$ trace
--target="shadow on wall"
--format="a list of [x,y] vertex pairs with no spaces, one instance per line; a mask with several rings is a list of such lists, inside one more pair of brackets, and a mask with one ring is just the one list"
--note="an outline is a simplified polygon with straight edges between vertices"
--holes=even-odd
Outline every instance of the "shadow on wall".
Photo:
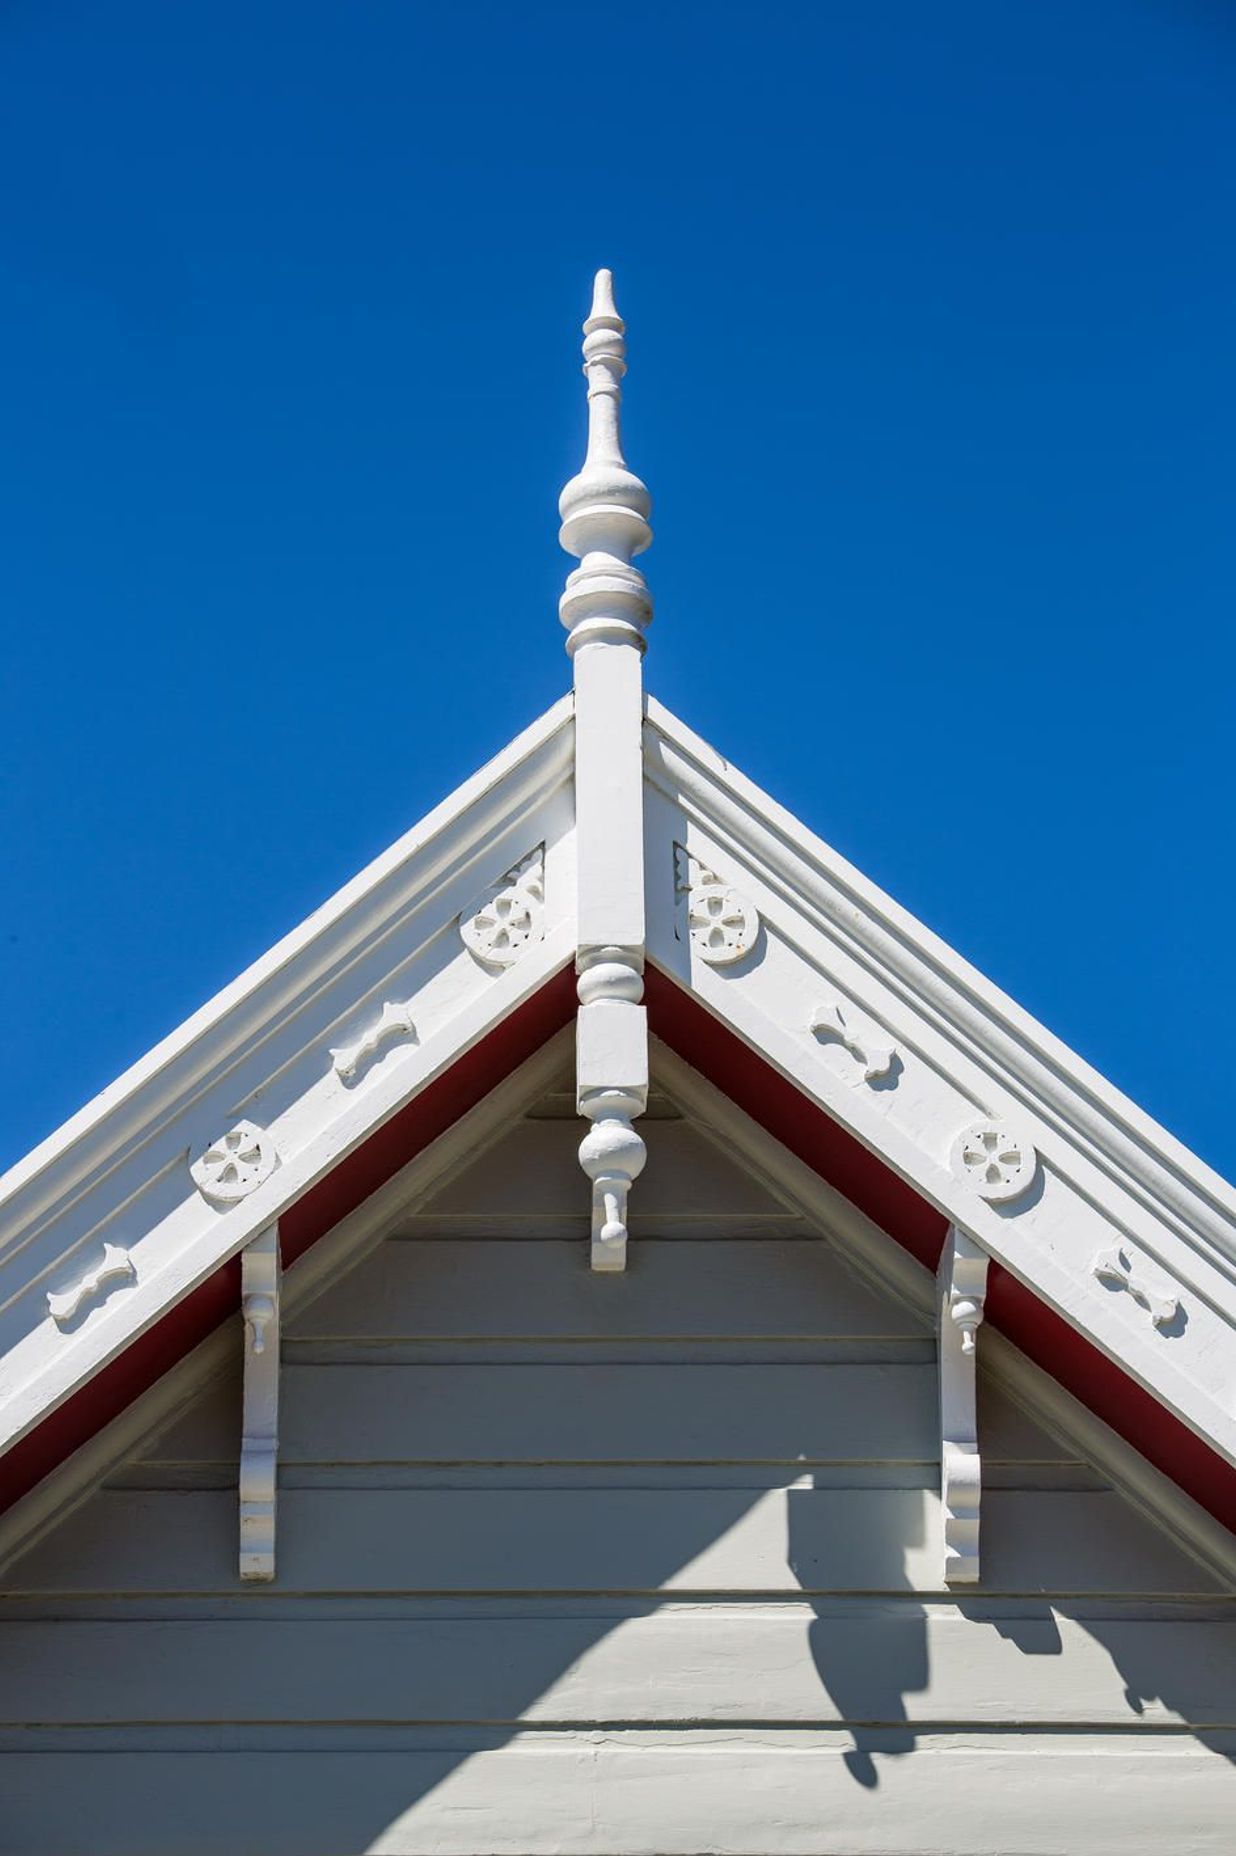
[[[661,1730],[685,1744],[699,1722],[708,1730],[814,1732],[850,1742],[819,1747],[862,1824],[893,1761],[911,1756],[922,1733],[1028,1719],[1137,1729],[1228,1720],[1236,1697],[1236,1654],[1209,1604],[1146,1601],[1145,1592],[1206,1591],[1168,1539],[1114,1497],[994,1487],[984,1505],[984,1584],[960,1597],[930,1586],[937,1569],[931,1464],[887,1459],[867,1486],[838,1487],[841,1464],[799,1487],[801,1465],[826,1456],[802,1399],[776,1398],[760,1463],[692,1464],[694,1479],[593,1447],[595,1462],[502,1463],[485,1489],[446,1463],[451,1396],[446,1381],[430,1435],[398,1434],[412,1468],[362,1462],[341,1475],[310,1461],[305,1486],[282,1483],[279,1585],[237,1590],[234,1467],[206,1455],[190,1467],[217,1484],[185,1482],[187,1459],[162,1463],[163,1481],[87,1503],[12,1572],[10,1616],[0,1627],[1,1745],[14,1772],[0,1780],[0,1851],[6,1855],[335,1856],[356,1852],[603,1848],[584,1814],[627,1811],[645,1781],[635,1772],[605,1790],[597,1773],[615,1749]],[[717,1810],[685,1755],[668,1766],[677,1820]],[[614,1363],[597,1366],[605,1403],[633,1390]],[[1062,1694],[1057,1671],[1086,1669],[1086,1692]],[[521,1363],[493,1396],[519,1408]],[[683,1633],[651,1650],[656,1628],[677,1616]],[[580,1296],[594,1295],[582,1243],[577,1256]],[[220,1433],[235,1439],[238,1414],[223,1401]],[[672,1425],[649,1399],[647,1420],[660,1435]],[[406,1487],[427,1461],[439,1482]],[[495,1407],[482,1415],[495,1434],[509,1418]],[[715,1486],[738,1474],[760,1486]]]
[[[821,1685],[853,1737],[853,1747],[843,1755],[846,1767],[858,1784],[873,1790],[880,1783],[873,1752],[896,1756],[912,1751],[915,1739],[907,1718],[906,1696],[927,1689],[930,1675],[926,1617],[922,1604],[908,1600],[889,1604],[875,1615],[839,1615],[828,1601],[815,1600],[816,1619],[807,1627],[810,1651]],[[908,1549],[923,1544],[922,1505],[907,1501],[901,1506],[902,1534],[867,1543],[869,1589],[884,1595],[912,1592],[906,1569]],[[820,1563],[829,1543],[819,1540],[820,1519],[808,1491],[795,1489],[788,1496],[789,1564],[805,1593],[818,1589]]]
[[[684,1590],[645,1601],[598,1596],[578,1573],[573,1592],[513,1607],[499,1599],[451,1616],[451,1605],[390,1595],[351,1601],[352,1617],[324,1599],[237,1595],[226,1611],[234,1635],[177,1682],[186,1633],[221,1627],[192,1621],[193,1601],[164,1602],[157,1647],[141,1668],[125,1660],[125,1621],[90,1679],[73,1670],[65,1692],[119,1724],[101,1733],[26,1734],[5,1789],[0,1851],[27,1856],[120,1850],[174,1856],[263,1851],[265,1856],[340,1856],[341,1852],[573,1847],[583,1809],[625,1809],[633,1788],[604,1791],[594,1775],[603,1740],[612,1746],[631,1725],[683,1727],[665,1700],[690,1688],[673,1664],[657,1668],[610,1654],[622,1631],[675,1611],[696,1634],[692,1656],[705,1688],[726,1698],[710,1727],[845,1730],[853,1737],[843,1762],[859,1794],[878,1790],[884,1760],[911,1755],[921,1731],[991,1721],[993,1673],[1012,1666],[992,1653],[992,1637],[1026,1659],[1061,1658],[1061,1624],[1101,1645],[1124,1682],[1128,1713],[1115,1727],[1221,1718],[1222,1697],[1236,1695],[1236,1656],[1188,1606],[1162,1606],[1165,1628],[1138,1618],[1146,1603],[1103,1602],[1104,1617],[1086,1619],[1082,1601],[916,1593],[909,1567],[923,1562],[922,1491],[828,1488],[840,1507],[808,1488],[713,1490],[705,1529],[684,1502],[657,1528],[639,1490],[608,1490],[610,1539],[569,1529],[552,1551],[602,1574],[621,1557],[632,1589],[655,1590],[740,1537],[770,1493],[786,1502],[785,1555],[794,1583],[743,1595],[767,1617],[794,1598],[810,1607],[809,1622],[796,1611],[777,1666],[757,1669],[728,1654],[717,1592],[695,1607]],[[39,1655],[65,1662],[53,1630],[10,1625],[0,1636],[9,1694],[25,1698],[26,1720],[50,1684]],[[138,1693],[154,1680],[180,1695],[179,1724],[137,1731]],[[909,1705],[934,1690],[988,1703],[987,1712],[941,1719]],[[996,1526],[988,1554],[991,1581],[1034,1560]],[[890,1524],[878,1537],[860,1525],[848,1539],[836,1520],[874,1494]],[[930,1666],[940,1619],[957,1635],[950,1673]],[[682,1778],[681,1811],[698,1798],[698,1773]],[[522,1561],[530,1536],[490,1544]],[[765,1701],[770,1692],[794,1698],[772,1721]],[[217,1542],[221,1558],[235,1551],[230,1524]],[[421,1547],[407,1539],[405,1565],[413,1572]],[[1049,1683],[1051,1708],[1060,1720],[1065,1698]],[[823,1585],[848,1584],[851,1596],[823,1596]],[[531,1826],[531,1842],[511,1843],[518,1823]],[[1026,1676],[1014,1667],[1010,1691],[1022,1692]],[[510,1832],[492,1844],[498,1817]]]

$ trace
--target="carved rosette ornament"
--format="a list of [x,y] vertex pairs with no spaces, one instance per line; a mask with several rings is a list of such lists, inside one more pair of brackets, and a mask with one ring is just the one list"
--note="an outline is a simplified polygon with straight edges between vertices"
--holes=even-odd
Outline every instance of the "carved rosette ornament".
[[513,965],[526,950],[544,937],[544,848],[542,844],[494,883],[460,916],[459,933],[466,948],[484,967],[502,969]]
[[756,908],[717,873],[701,864],[681,846],[675,846],[677,892],[685,901],[686,934],[693,949],[708,965],[721,966],[739,961],[751,951],[759,935],[760,919]]
[[1034,1182],[1038,1168],[1038,1156],[1034,1145],[1019,1128],[1005,1120],[983,1118],[972,1123],[958,1135],[951,1148],[950,1165],[955,1177],[988,1202],[1001,1203],[1012,1201],[1026,1192]]
[[242,1120],[208,1147],[202,1155],[190,1165],[191,1177],[203,1197],[217,1207],[225,1207],[246,1197],[266,1180],[279,1165],[279,1157],[271,1136],[248,1120]]

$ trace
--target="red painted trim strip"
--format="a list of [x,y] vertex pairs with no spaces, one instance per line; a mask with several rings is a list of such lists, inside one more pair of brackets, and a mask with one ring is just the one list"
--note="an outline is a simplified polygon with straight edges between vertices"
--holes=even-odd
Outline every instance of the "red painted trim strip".
[[650,968],[644,978],[651,1030],[756,1121],[901,1244],[934,1274],[949,1222],[861,1144],[688,993],[659,970]]
[[[564,970],[528,999],[289,1208],[280,1220],[281,1249],[285,1264],[293,1263],[308,1247],[469,1110],[573,1017],[576,1001],[573,972]],[[240,1264],[236,1257],[218,1269],[0,1458],[0,1510],[10,1506],[116,1416],[224,1321],[236,1317],[240,1299]]]
[[[949,1221],[666,974],[651,967],[645,976],[650,1029],[800,1159],[859,1208],[934,1274]],[[1023,1351],[1225,1526],[1236,1533],[1236,1469],[1008,1272],[996,1266],[990,1272],[987,1317]]]
[[[645,977],[651,1029],[750,1116],[934,1272],[948,1224],[942,1215],[671,979],[651,967]],[[284,1259],[290,1263],[478,1102],[572,1017],[575,1007],[573,974],[564,970],[381,1128],[287,1211],[279,1222]],[[1227,1527],[1236,1533],[1236,1471],[1109,1359],[997,1265],[990,1275],[987,1315],[1019,1347]],[[9,1506],[120,1412],[222,1322],[235,1317],[239,1301],[239,1261],[234,1258],[190,1294],[0,1460],[0,1508]]]

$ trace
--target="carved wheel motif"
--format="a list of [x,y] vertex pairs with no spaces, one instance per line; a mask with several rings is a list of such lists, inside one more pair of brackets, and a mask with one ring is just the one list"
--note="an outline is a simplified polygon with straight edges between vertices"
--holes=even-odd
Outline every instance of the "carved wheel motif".
[[269,1135],[249,1121],[241,1121],[206,1150],[190,1167],[191,1177],[204,1197],[217,1204],[229,1204],[244,1198],[271,1175],[278,1164],[278,1154]]
[[751,950],[758,935],[759,919],[757,911],[730,887],[718,881],[704,881],[693,886],[688,893],[688,930],[691,943],[704,961],[714,965],[728,964],[741,958]]
[[506,967],[512,965],[529,946],[541,940],[544,932],[543,915],[544,888],[542,859],[539,851],[522,865],[509,872],[460,917],[459,930],[463,943],[476,958],[487,966]]
[[1038,1159],[1034,1145],[1007,1122],[984,1119],[973,1124],[960,1134],[952,1147],[951,1164],[954,1175],[989,1202],[1002,1202],[1014,1199],[1030,1187],[1037,1173]]

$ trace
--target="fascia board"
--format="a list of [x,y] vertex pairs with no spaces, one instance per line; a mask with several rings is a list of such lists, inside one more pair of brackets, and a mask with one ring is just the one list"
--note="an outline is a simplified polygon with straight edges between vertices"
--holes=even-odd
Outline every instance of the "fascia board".
[[16,1232],[49,1203],[106,1170],[117,1154],[224,1061],[233,1049],[261,1034],[262,1026],[329,968],[354,951],[371,932],[492,833],[498,820],[570,774],[573,701],[567,694],[281,940],[0,1177],[0,1256]]
[[[571,703],[561,703],[447,802],[10,1176],[0,1263],[0,1450],[6,1449],[75,1391],[569,963],[575,948]],[[482,890],[540,844],[544,846],[543,938],[502,971],[473,957],[458,933],[457,921]],[[269,1178],[229,1209],[206,1202],[190,1175],[188,1161],[241,1119],[255,1119],[274,1143],[281,1161]],[[96,1265],[103,1242],[127,1249],[137,1278],[101,1300],[78,1326],[62,1332],[50,1319],[47,1292],[77,1281]],[[408,1007],[415,1033],[380,1051],[354,1086],[332,1066],[333,1050],[369,1030],[388,999]]]
[[135,1245],[136,1282],[98,1307],[75,1334],[59,1334],[48,1319],[30,1328],[6,1353],[0,1373],[0,1454],[9,1448],[201,1282],[234,1255],[488,1033],[567,964],[574,955],[574,922],[564,920],[513,968],[475,993],[442,1031],[406,1053],[404,1063],[380,1075],[333,1118],[314,1128],[306,1144],[287,1158],[268,1179],[229,1211],[215,1211],[189,1198]]
[[[863,1213],[756,1123],[677,1053],[653,1039],[655,1072],[659,1086],[721,1151],[737,1158],[779,1199],[806,1219],[880,1295],[890,1295],[931,1331],[936,1317],[934,1277]],[[1095,1466],[1132,1503],[1170,1533],[1191,1556],[1229,1587],[1236,1587],[1236,1538],[1203,1508],[996,1329],[984,1325],[981,1348],[985,1371],[1030,1415]]]
[[[322,1237],[284,1275],[281,1294],[288,1329],[315,1300],[364,1261],[404,1219],[470,1167],[552,1087],[572,1061],[573,1032],[566,1026]],[[241,1359],[242,1320],[238,1307],[235,1322],[212,1333],[0,1517],[0,1571],[25,1552],[100,1487],[107,1477],[164,1431],[205,1388]]]
[[[949,1218],[973,1233],[995,1258],[1231,1461],[1236,1461],[1236,1424],[1229,1393],[1236,1309],[1236,1228],[1231,1190],[909,916],[652,702],[645,737],[650,957]],[[674,879],[674,842],[723,873],[759,910],[768,938],[759,956],[728,967],[706,965],[684,937]],[[1037,1192],[1019,1206],[990,1206],[955,1179],[947,1160],[954,1137],[979,1114],[1015,1117],[1031,1130],[1042,1161]],[[809,1028],[813,1007],[829,997],[898,1045],[907,1066],[895,1089],[857,1088],[824,1058]],[[1097,1256],[1114,1241],[1129,1245],[1178,1290],[1186,1311],[1185,1331],[1166,1337],[1129,1295],[1112,1295],[1092,1274]]]
[[651,696],[647,699],[646,770],[649,779],[672,797],[698,800],[713,823],[722,822],[797,902],[808,902],[862,936],[876,959],[912,987],[916,995],[943,1006],[1006,1073],[1049,1111],[1053,1110],[1093,1141],[1097,1151],[1155,1202],[1207,1237],[1236,1262],[1236,1189],[941,939],[740,772]]

